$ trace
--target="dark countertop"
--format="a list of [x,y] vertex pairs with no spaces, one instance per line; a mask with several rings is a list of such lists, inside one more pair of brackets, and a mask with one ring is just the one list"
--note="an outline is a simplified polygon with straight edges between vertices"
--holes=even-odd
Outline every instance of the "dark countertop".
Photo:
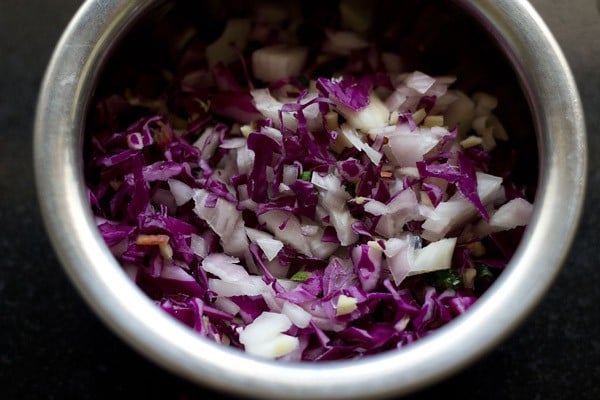
[[[141,398],[184,399],[217,397],[216,393],[198,388],[164,371],[133,351],[102,324],[82,301],[60,267],[44,231],[36,202],[32,166],[32,121],[37,93],[43,71],[58,37],[81,2],[74,0],[2,0],[0,8],[0,136],[0,224],[4,230],[0,236],[0,394],[3,399],[72,399]],[[584,216],[571,253],[559,277],[531,317],[501,345],[475,364],[441,383],[415,394],[411,398],[509,399],[600,399],[600,258],[596,252],[600,233],[600,219],[597,210],[600,199],[600,5],[594,0],[551,1],[536,0],[532,3],[539,10],[563,48],[577,80],[585,109],[590,149],[588,194]]]

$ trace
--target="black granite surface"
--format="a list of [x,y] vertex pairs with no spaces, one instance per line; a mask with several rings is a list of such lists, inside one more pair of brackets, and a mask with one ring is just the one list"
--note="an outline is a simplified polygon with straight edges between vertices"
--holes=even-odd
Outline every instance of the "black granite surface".
[[[215,392],[196,387],[164,371],[129,348],[100,322],[80,298],[59,265],[44,231],[36,201],[32,167],[32,121],[38,88],[46,63],[61,32],[81,2],[73,0],[0,0],[0,399],[86,399],[141,398],[174,400],[219,397]],[[600,399],[600,259],[597,246],[600,238],[600,220],[597,206],[600,200],[600,14],[596,0],[549,1],[535,0],[533,4],[546,20],[562,47],[577,79],[586,113],[590,151],[589,186],[585,211],[575,243],[560,276],[531,317],[498,348],[470,367],[437,385],[414,394],[411,398],[510,399]]]

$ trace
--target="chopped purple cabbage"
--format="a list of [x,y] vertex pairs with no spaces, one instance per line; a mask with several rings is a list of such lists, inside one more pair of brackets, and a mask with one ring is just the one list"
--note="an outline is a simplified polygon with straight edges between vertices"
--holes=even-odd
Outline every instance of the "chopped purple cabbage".
[[[91,108],[95,128],[86,133],[84,159],[88,195],[101,236],[132,279],[163,310],[204,337],[262,356],[287,360],[320,361],[356,358],[404,347],[432,333],[469,309],[509,262],[528,221],[508,221],[517,228],[501,229],[492,225],[494,214],[503,204],[515,198],[526,199],[530,189],[511,180],[516,153],[484,145],[481,132],[472,127],[459,134],[457,126],[445,126],[453,99],[453,77],[430,77],[418,71],[408,73],[385,69],[374,46],[366,53],[362,38],[352,37],[344,52],[331,52],[331,43],[310,50],[321,54],[308,63],[291,51],[270,52],[269,70],[261,71],[261,77],[274,77],[266,88],[255,89],[263,82],[248,73],[254,47],[271,45],[276,35],[263,40],[258,32],[252,32],[253,45],[239,51],[237,62],[213,61],[198,53],[198,45],[184,47],[167,86],[150,95],[133,87],[119,87]],[[501,188],[480,196],[477,176],[490,173],[492,160],[502,182]],[[431,254],[441,238],[457,238],[456,246]],[[314,72],[333,64],[341,66],[334,74],[320,75]],[[410,163],[403,149],[390,149],[390,142],[411,146]],[[280,79],[287,70],[305,72]],[[328,31],[327,40],[341,38]]]

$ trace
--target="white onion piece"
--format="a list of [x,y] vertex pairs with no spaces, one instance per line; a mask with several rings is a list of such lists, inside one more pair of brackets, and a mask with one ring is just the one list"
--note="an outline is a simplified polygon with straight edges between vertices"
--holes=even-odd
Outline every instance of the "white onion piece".
[[261,238],[256,240],[256,243],[261,249],[269,261],[272,261],[283,247],[284,246],[282,242],[278,240],[269,238]]
[[234,282],[229,282],[219,279],[214,279],[212,278],[208,279],[208,286],[210,290],[214,292],[219,296],[229,297],[246,295],[249,296],[255,296],[270,292],[270,287],[264,283],[261,276],[253,275],[249,275],[246,279]]
[[258,204],[253,200],[249,198],[248,190],[246,184],[238,186],[237,190],[238,194],[238,200],[239,198],[238,205],[240,209],[250,210],[255,212],[257,210]]
[[[435,78],[435,80],[432,86],[427,90],[426,95],[431,96],[435,96],[439,99],[441,97],[445,96],[448,90],[448,87],[456,81],[456,76],[440,76]],[[434,115],[435,113],[431,112],[430,114]],[[437,98],[436,103],[437,105]]]
[[385,248],[384,253],[386,256],[386,264],[396,284],[399,285],[408,275],[413,268],[415,255],[415,245],[416,241],[413,235],[406,233],[393,238],[388,239],[385,243]]
[[313,236],[319,233],[320,228],[316,225],[307,224],[303,224],[302,226],[301,224],[301,231],[302,235],[307,236]]
[[365,205],[363,209],[373,215],[377,216],[390,214],[394,214],[403,210],[417,211],[418,202],[414,190],[407,188],[394,197],[386,204],[380,202],[371,198]]
[[[249,91],[252,96],[254,104],[259,112],[266,118],[270,118],[272,120],[275,127],[280,128],[279,111],[283,107],[283,103],[273,97],[268,89],[257,89]],[[293,130],[297,129],[297,120],[291,113],[282,113],[283,123],[285,127]]]
[[[280,127],[279,122],[279,111],[283,105],[283,104],[273,97],[267,87],[262,89],[251,90],[250,93],[252,95],[254,104],[259,112],[266,118],[270,118],[275,126]],[[291,115],[283,114],[284,120],[284,125],[288,126],[288,121],[285,121],[286,117],[291,123],[294,118]]]
[[247,142],[245,138],[239,137],[235,138],[232,138],[223,140],[223,141],[219,147],[223,149],[235,149],[240,148],[245,146]]
[[278,279],[278,283],[287,291],[289,291],[295,289],[300,283],[296,281],[293,281],[289,279]]
[[403,227],[409,220],[422,220],[425,218],[421,215],[418,201],[415,192],[410,188],[405,189],[387,204],[380,207],[381,203],[370,206],[373,200],[365,205],[365,210],[370,209],[374,212],[380,213],[381,216],[375,228],[375,232],[383,237],[390,238],[399,235],[404,231]]
[[296,165],[292,165],[286,164],[283,168],[283,177],[282,179],[283,183],[289,186],[290,185],[296,181],[298,177],[298,166]]
[[308,256],[313,256],[308,240],[301,232],[301,226],[297,217],[292,214],[276,210],[272,210],[262,214],[258,218],[259,222],[266,225],[267,230],[273,234],[275,238],[292,247],[301,253]]
[[[439,203],[434,210],[433,215],[429,216],[422,225],[423,231],[422,237],[427,240],[434,241],[441,239],[449,232],[458,227],[477,215],[477,210],[473,204],[458,191],[449,200]],[[477,172],[477,192],[481,201],[484,206],[493,201],[497,191],[501,188],[502,178],[488,174]]]
[[205,258],[209,253],[208,245],[203,237],[193,233],[191,235],[191,240],[190,247],[195,254],[201,258]]
[[[311,251],[315,257],[323,259],[327,259],[340,247],[337,243],[327,242],[323,242],[321,239],[322,235],[318,235],[312,236],[309,240],[309,244]],[[322,234],[323,230],[321,228],[320,232]]]
[[[280,128],[279,112],[285,103],[274,97],[267,88],[251,90],[250,93],[253,98],[253,102],[258,111],[266,118],[270,118],[276,128]],[[309,130],[322,129],[322,120],[318,104],[314,103],[304,108],[303,113],[307,121],[307,126]],[[295,131],[298,125],[298,121],[294,115],[296,113],[283,112],[282,116],[284,127]],[[317,97],[319,93],[308,93],[303,99],[301,104],[305,104]],[[288,101],[295,103],[295,98]]]
[[184,282],[191,282],[195,281],[194,277],[189,274],[183,269],[179,266],[168,263],[165,263],[163,266],[160,274],[161,278],[179,281]]
[[405,83],[406,86],[416,91],[420,94],[423,95],[433,86],[436,81],[435,79],[419,71],[414,71],[406,78]]
[[284,314],[269,312],[264,312],[244,328],[238,328],[239,340],[244,346],[247,353],[269,358],[275,358],[286,354],[297,348],[299,344],[298,339],[282,333],[288,330],[292,324],[291,320]]
[[191,187],[184,183],[178,180],[172,179],[168,179],[167,182],[172,193],[174,197],[177,206],[181,206],[186,203],[193,198],[194,191]]
[[226,282],[236,282],[242,280],[247,279],[249,275],[242,265],[239,264],[239,258],[231,257],[225,254],[219,253],[213,253],[204,258],[201,265],[203,270],[216,276]]
[[416,128],[414,132],[397,131],[397,133],[389,138],[388,144],[383,147],[384,152],[392,164],[399,167],[410,167],[414,166],[416,162],[423,160],[425,154],[432,150],[448,132],[445,128],[435,126],[431,128],[421,127]]
[[245,351],[250,354],[266,358],[277,358],[283,356],[292,352],[299,347],[299,339],[290,335],[278,334],[273,338],[264,342],[253,343],[245,345]]
[[272,45],[255,50],[252,55],[252,68],[255,77],[266,82],[274,82],[283,79],[300,75],[306,61],[308,51],[305,47],[278,45]]
[[475,224],[472,233],[475,238],[481,238],[492,233],[511,229],[529,224],[533,210],[533,205],[526,200],[521,198],[515,198],[502,205],[496,210],[490,211],[490,218],[489,222],[482,220]]
[[381,135],[388,138],[395,135],[402,134],[407,134],[412,132],[409,125],[406,123],[400,123],[398,124],[385,126],[380,128],[373,128],[368,131],[369,135]]
[[243,18],[232,18],[228,20],[224,30],[220,37],[214,42],[207,46],[205,54],[207,58],[208,63],[211,68],[218,63],[221,62],[227,65],[235,60],[238,56],[236,49],[239,51],[243,50],[246,46],[251,28],[251,20]]
[[234,302],[228,298],[226,297],[217,297],[215,300],[214,304],[218,309],[226,312],[232,315],[237,315],[240,310],[240,307]]
[[316,173],[312,173],[311,181],[319,190],[319,203],[327,213],[329,217],[331,225],[335,228],[338,239],[343,247],[355,243],[358,239],[358,235],[352,230],[351,225],[356,221],[349,212],[346,201],[350,199],[349,194],[343,189],[340,178],[332,174],[322,175]]
[[489,224],[495,229],[512,229],[518,226],[524,226],[529,223],[533,210],[533,205],[523,198],[514,198],[503,205],[490,216]]
[[284,314],[290,319],[292,323],[300,328],[306,328],[309,324],[312,317],[310,313],[309,313],[300,306],[296,304],[286,301],[283,305],[282,310],[282,314]]
[[339,241],[342,246],[348,246],[354,244],[358,239],[358,235],[353,231],[351,226],[356,220],[350,213],[344,203],[344,210],[334,210],[336,209],[330,211],[330,223],[334,226]]
[[273,237],[272,235],[266,232],[257,229],[251,228],[246,227],[245,230],[246,234],[251,242],[257,242],[257,240],[262,239],[272,239]]
[[457,237],[447,238],[431,243],[420,249],[416,249],[412,268],[408,275],[415,275],[434,271],[438,270],[449,269],[451,266],[452,257],[457,240]]
[[389,111],[395,111],[399,110],[401,106],[403,106],[408,99],[409,95],[407,90],[396,89],[386,98],[384,103]]
[[211,126],[206,128],[203,132],[193,144],[196,147],[201,150],[201,158],[206,159],[211,158],[214,153],[219,145],[219,136],[213,127]]
[[250,150],[245,146],[236,151],[236,163],[238,171],[238,174],[249,174],[253,167],[254,163],[255,155],[254,151]]
[[382,157],[381,153],[375,150],[362,140],[362,135],[357,132],[357,130],[347,124],[342,124],[341,129],[341,133],[344,138],[354,147],[359,150],[364,151],[372,162],[377,166],[380,162]]
[[246,255],[248,247],[248,241],[244,229],[244,223],[242,217],[241,211],[237,210],[235,205],[222,198],[218,198],[214,207],[206,207],[205,203],[210,194],[205,189],[195,189],[193,198],[195,202],[194,212],[201,218],[206,221],[213,231],[219,235],[221,244],[226,253],[236,257]]

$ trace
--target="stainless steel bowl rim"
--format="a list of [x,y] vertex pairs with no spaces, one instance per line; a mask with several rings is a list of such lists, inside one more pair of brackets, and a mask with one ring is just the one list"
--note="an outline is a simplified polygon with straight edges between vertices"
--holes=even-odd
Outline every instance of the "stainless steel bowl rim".
[[131,282],[111,254],[98,232],[87,200],[82,171],[81,146],[85,115],[96,77],[114,45],[141,15],[162,0],[85,1],[67,27],[49,63],[40,92],[35,119],[34,160],[38,198],[47,231],[53,246],[66,272],[85,300],[103,321],[128,344],[160,366],[201,385],[249,396],[268,398],[360,398],[407,394],[456,373],[498,345],[530,314],[549,289],[565,261],[578,226],[585,193],[587,169],[586,137],[582,107],[572,74],[559,46],[540,17],[528,2],[521,0],[455,0],[458,4],[471,14],[499,41],[518,74],[532,110],[538,136],[540,173],[533,217],[522,243],[506,270],[488,292],[469,311],[434,334],[400,350],[358,360],[321,363],[287,363],[258,359],[202,338],[164,313]]

